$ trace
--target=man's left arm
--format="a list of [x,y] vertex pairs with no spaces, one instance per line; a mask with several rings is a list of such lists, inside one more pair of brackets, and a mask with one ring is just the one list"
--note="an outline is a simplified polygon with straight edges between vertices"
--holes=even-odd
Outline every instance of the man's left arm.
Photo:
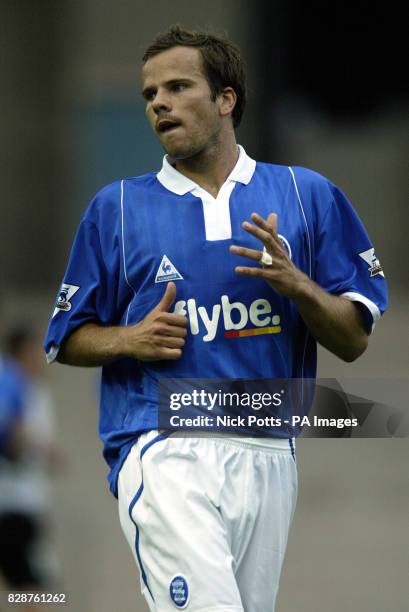
[[314,338],[323,346],[342,359],[347,362],[351,362],[358,358],[366,349],[368,345],[368,335],[365,329],[359,303],[351,301],[343,297],[331,295],[306,276],[305,282],[300,284],[300,290],[297,296],[293,298],[299,312]]
[[354,361],[364,352],[368,344],[368,337],[359,305],[343,297],[330,294],[322,288],[294,265],[279,239],[277,231],[277,215],[271,213],[266,221],[259,215],[253,212],[252,219],[256,226],[244,221],[243,228],[262,242],[264,246],[264,256],[262,251],[236,246],[229,247],[232,253],[261,263],[263,267],[236,267],[235,271],[241,275],[264,278],[272,288],[282,295],[294,301],[300,314],[311,333],[317,341],[340,358],[348,362]]

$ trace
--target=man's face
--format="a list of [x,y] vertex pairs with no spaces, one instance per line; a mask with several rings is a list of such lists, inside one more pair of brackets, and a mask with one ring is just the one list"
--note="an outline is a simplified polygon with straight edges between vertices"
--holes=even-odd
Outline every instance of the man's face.
[[143,65],[142,76],[143,95],[146,101],[146,113],[150,123],[166,152],[174,159],[186,159],[201,152],[216,141],[222,125],[218,100],[212,102],[210,88],[203,71],[200,52],[197,48],[183,47],[174,47],[151,58]]

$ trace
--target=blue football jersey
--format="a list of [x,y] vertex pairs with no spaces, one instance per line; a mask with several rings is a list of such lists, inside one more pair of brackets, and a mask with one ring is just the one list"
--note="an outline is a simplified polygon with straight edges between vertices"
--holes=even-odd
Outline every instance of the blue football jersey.
[[[94,198],[82,217],[48,330],[45,347],[50,362],[54,359],[62,342],[75,329],[89,321],[105,325],[132,325],[142,320],[162,298],[168,281],[173,280],[178,288],[173,310],[188,317],[188,333],[182,357],[176,361],[141,362],[125,358],[103,367],[99,431],[104,444],[104,455],[111,469],[109,478],[112,492],[116,493],[117,475],[129,449],[141,432],[157,428],[157,389],[160,378],[241,379],[314,378],[316,374],[316,343],[299,315],[293,302],[277,293],[262,279],[239,276],[233,271],[236,265],[259,265],[228,252],[231,243],[261,250],[262,244],[242,228],[242,221],[250,220],[253,210],[265,218],[272,212],[277,213],[279,237],[295,265],[329,292],[361,303],[368,332],[386,308],[386,285],[382,270],[366,231],[345,195],[327,179],[311,170],[254,162],[241,147],[237,164],[215,198],[176,170],[165,157],[161,171],[119,181],[105,187]],[[284,437],[290,435],[284,430],[274,432]]]

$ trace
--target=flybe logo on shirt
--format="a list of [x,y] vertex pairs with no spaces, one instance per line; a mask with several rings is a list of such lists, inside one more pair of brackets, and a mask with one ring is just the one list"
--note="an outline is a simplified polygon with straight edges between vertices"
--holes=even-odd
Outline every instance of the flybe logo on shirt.
[[196,335],[204,332],[203,342],[211,342],[215,337],[220,324],[224,327],[224,337],[228,339],[256,335],[278,333],[282,331],[280,323],[280,316],[272,313],[271,305],[267,299],[255,299],[248,308],[241,302],[230,303],[228,295],[222,295],[220,304],[215,304],[209,313],[205,306],[198,306],[194,298],[178,301],[175,305],[174,312],[188,317],[191,334]]

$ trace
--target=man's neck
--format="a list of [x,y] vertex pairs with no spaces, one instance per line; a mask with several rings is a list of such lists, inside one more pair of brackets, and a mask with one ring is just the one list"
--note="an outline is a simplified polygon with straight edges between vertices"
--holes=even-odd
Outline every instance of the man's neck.
[[198,155],[188,159],[176,160],[175,167],[179,172],[196,183],[214,197],[217,197],[221,187],[234,168],[238,160],[239,154],[239,150],[233,133],[232,137],[222,142],[216,144],[202,152]]

